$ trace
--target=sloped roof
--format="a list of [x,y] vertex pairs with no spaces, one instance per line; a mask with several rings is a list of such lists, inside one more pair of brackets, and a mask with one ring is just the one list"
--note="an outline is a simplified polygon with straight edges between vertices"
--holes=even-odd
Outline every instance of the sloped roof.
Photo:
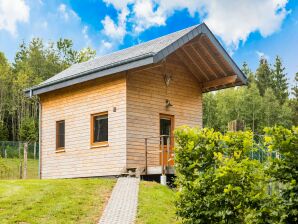
[[113,53],[98,57],[89,61],[73,65],[67,69],[61,72],[38,85],[24,91],[29,95],[36,95],[65,87],[104,76],[146,65],[156,63],[160,61],[186,43],[203,33],[207,35],[211,41],[215,44],[221,53],[230,64],[239,78],[245,85],[246,81],[246,78],[242,72],[220,44],[205,24],[204,23],[194,26],[169,34],[153,40],[118,51]]

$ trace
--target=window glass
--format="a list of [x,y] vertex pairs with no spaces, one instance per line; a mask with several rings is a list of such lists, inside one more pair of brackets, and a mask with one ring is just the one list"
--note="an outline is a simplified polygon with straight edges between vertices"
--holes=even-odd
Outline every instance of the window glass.
[[57,139],[57,148],[64,148],[65,146],[65,121],[58,121],[56,125]]
[[93,135],[93,141],[94,143],[101,142],[107,142],[108,140],[108,115],[106,114],[102,115],[97,115],[93,116]]
[[172,120],[163,118],[161,119],[160,120],[160,135],[163,136],[164,144],[165,146],[167,143],[167,138],[170,137],[171,133],[171,121]]

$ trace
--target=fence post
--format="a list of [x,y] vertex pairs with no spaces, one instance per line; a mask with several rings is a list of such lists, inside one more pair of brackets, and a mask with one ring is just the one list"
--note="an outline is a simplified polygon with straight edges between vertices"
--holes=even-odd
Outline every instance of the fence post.
[[24,166],[23,179],[26,179],[27,177],[27,158],[28,146],[28,142],[25,142],[24,145]]
[[34,161],[36,158],[36,142],[34,142]]
[[21,142],[19,142],[18,153],[19,151],[19,159],[21,159]]
[[1,147],[1,152],[0,156],[2,156],[3,158],[4,152],[4,142],[2,142]]
[[20,161],[19,167],[19,171],[20,179],[22,179],[22,161]]

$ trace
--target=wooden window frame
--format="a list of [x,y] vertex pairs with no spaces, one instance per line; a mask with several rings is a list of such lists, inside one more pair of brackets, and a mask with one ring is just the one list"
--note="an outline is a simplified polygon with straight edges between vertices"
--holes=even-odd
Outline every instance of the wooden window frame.
[[159,116],[159,135],[160,133],[160,119],[167,119],[171,120],[171,137],[170,141],[171,140],[170,144],[172,145],[174,143],[173,141],[175,126],[175,115],[160,113]]
[[[54,151],[59,152],[64,152],[65,150],[65,120],[58,120],[60,121],[56,121],[56,150]],[[63,123],[62,122],[64,123],[64,147],[59,147],[59,123]]]
[[[108,116],[108,111],[104,111],[106,112],[94,113],[96,114],[91,114],[90,123],[90,134],[91,132],[90,139],[90,143],[92,148],[97,147],[102,147],[107,146],[109,145],[109,141],[95,142],[94,141],[94,117],[106,115]],[[109,126],[109,116],[108,118],[108,128]]]

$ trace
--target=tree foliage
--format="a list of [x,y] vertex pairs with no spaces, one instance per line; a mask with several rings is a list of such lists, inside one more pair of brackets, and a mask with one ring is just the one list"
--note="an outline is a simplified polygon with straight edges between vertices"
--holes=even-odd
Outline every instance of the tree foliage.
[[283,207],[285,214],[283,217],[283,222],[288,223],[298,223],[298,150],[298,127],[294,127],[290,130],[282,127],[275,127],[271,128],[265,128],[266,136],[265,140],[267,145],[270,150],[279,152],[281,156],[281,159],[273,159],[269,169],[269,173],[275,181],[282,184],[281,190],[282,202]]
[[293,97],[290,101],[290,105],[292,109],[294,114],[293,119],[293,123],[296,125],[298,125],[298,71],[295,76],[294,83],[294,85],[292,89],[292,93]]
[[275,65],[271,68],[266,59],[261,59],[259,67],[255,74],[251,71],[246,63],[244,63],[242,70],[248,78],[248,86],[229,89],[218,91],[214,93],[207,93],[203,95],[203,123],[205,127],[210,127],[223,132],[227,131],[228,123],[233,120],[243,120],[245,124],[246,129],[254,131],[258,133],[262,133],[264,128],[268,126],[281,125],[289,128],[296,123],[298,115],[297,110],[297,99],[293,100],[289,98],[287,81],[283,66],[280,58],[276,56]]
[[262,96],[265,94],[265,90],[268,88],[272,87],[273,83],[273,78],[272,71],[268,62],[267,59],[263,58],[261,58],[260,61],[259,66],[256,72],[256,75],[257,85],[259,89],[261,97]]
[[273,194],[269,195],[267,191],[269,176],[265,171],[264,165],[259,161],[250,158],[250,152],[254,150],[252,132],[229,132],[224,135],[211,129],[202,129],[182,127],[175,132],[177,145],[175,151],[175,160],[177,176],[177,185],[180,190],[178,194],[176,205],[177,209],[177,213],[182,219],[183,223],[277,223],[282,215],[278,205],[278,195]]
[[[89,48],[82,49],[81,51],[74,50],[72,41],[68,39],[59,39],[56,43],[50,42],[45,44],[40,38],[34,38],[29,44],[21,43],[12,64],[8,62],[3,53],[0,52],[0,140],[22,140],[27,139],[28,136],[33,134],[28,129],[28,119],[35,123],[34,136],[38,136],[38,131],[37,127],[38,121],[38,98],[34,97],[30,99],[24,95],[24,89],[36,85],[58,73],[73,64],[85,61],[95,56],[95,51]],[[22,130],[26,130],[30,132],[26,133],[26,138]]]
[[275,60],[273,72],[273,75],[272,88],[277,99],[278,99],[279,103],[283,104],[287,99],[289,95],[288,90],[288,85],[286,76],[285,71],[285,67],[283,67],[281,60],[281,59],[278,55]]

